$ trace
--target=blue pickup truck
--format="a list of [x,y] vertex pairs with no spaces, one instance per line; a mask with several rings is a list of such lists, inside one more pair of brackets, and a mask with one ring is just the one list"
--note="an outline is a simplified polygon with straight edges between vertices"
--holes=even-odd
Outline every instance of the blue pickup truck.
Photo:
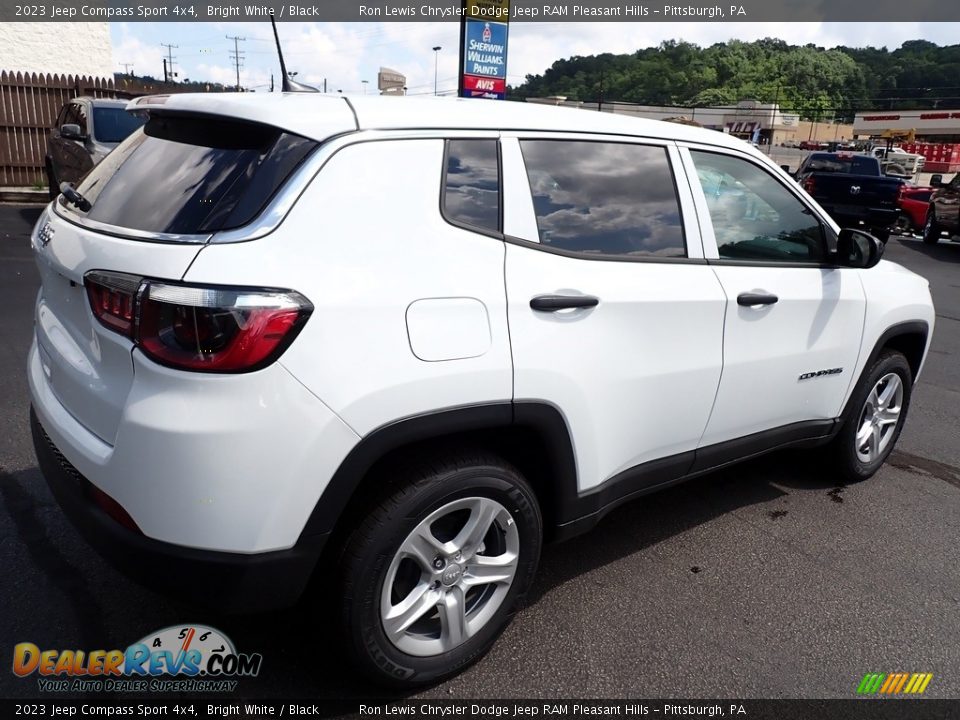
[[865,226],[868,231],[884,243],[888,240],[891,229],[897,222],[901,213],[897,200],[903,182],[902,178],[884,176],[880,162],[876,157],[847,153],[813,152],[802,162],[795,176],[800,185],[823,207],[838,224],[845,227]]

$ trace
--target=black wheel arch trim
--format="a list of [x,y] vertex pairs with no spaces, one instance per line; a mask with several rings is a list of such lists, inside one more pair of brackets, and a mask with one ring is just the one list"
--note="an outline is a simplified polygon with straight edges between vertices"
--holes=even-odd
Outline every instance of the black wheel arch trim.
[[547,403],[502,401],[453,408],[409,417],[379,427],[362,438],[342,462],[321,495],[301,534],[301,538],[332,532],[342,513],[367,474],[379,460],[389,453],[418,442],[440,439],[472,431],[503,429],[513,427],[528,427],[539,433],[550,446],[558,472],[557,481],[576,488],[575,462],[569,432],[565,421],[558,409]]
[[911,361],[911,369],[914,381],[926,355],[926,349],[929,338],[929,324],[921,320],[913,320],[894,324],[887,328],[876,341],[859,375],[855,380],[840,417],[846,419],[849,409],[849,404],[854,394],[856,385],[877,359],[884,348],[888,346],[891,340],[902,336],[918,335],[922,337],[924,350],[916,364],[916,369]]
[[412,444],[475,431],[517,428],[532,430],[539,436],[549,456],[543,458],[544,480],[537,489],[544,516],[544,530],[548,540],[562,540],[588,531],[609,511],[629,500],[730,464],[779,448],[818,445],[831,439],[841,425],[834,419],[797,423],[711,446],[647,462],[625,470],[596,487],[579,492],[576,460],[571,435],[564,417],[558,408],[546,402],[504,402],[454,408],[406,418],[380,427],[363,438],[345,458],[317,502],[301,534],[301,542],[315,535],[332,535],[348,505],[369,472],[379,460],[391,452]]

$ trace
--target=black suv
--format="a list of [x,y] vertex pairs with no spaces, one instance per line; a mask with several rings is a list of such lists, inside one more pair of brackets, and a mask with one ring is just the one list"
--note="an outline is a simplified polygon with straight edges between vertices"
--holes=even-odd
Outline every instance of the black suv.
[[57,198],[60,182],[76,183],[82,177],[124,139],[145,122],[145,115],[130,113],[125,110],[128,101],[87,97],[77,97],[66,103],[60,111],[49,134],[45,162],[46,171],[51,198]]

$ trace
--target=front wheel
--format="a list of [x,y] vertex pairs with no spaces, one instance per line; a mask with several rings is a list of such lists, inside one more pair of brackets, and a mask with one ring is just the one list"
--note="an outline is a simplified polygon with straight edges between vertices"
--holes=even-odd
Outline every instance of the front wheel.
[[886,349],[864,373],[851,396],[843,426],[832,444],[833,456],[844,479],[851,482],[858,482],[869,478],[876,472],[893,450],[905,422],[912,392],[912,372],[904,354]]
[[341,565],[341,622],[348,649],[359,667],[380,683],[400,687],[432,683],[459,672],[485,654],[507,624],[529,587],[539,559],[542,533],[541,515],[533,491],[516,469],[495,456],[475,454],[452,457],[446,462],[417,464],[395,482],[396,490],[372,510],[349,538]]
[[922,239],[925,244],[936,244],[940,238],[941,230],[937,222],[934,209],[931,207],[928,211]]

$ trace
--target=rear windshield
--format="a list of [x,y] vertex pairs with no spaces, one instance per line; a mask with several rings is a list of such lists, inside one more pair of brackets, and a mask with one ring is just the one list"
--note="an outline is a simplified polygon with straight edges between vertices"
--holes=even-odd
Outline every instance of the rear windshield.
[[151,232],[182,234],[208,233],[242,226],[255,218],[289,175],[319,143],[266,125],[209,118],[161,115],[152,117],[143,128],[134,132],[84,178],[77,190],[93,206],[86,214],[61,199],[61,204],[72,212],[92,220],[119,227]]
[[94,106],[92,111],[94,138],[100,143],[119,143],[146,122],[146,114],[141,112],[136,114],[127,111],[121,107],[98,107]]
[[820,155],[814,154],[807,161],[805,170],[809,172],[827,172],[853,174],[878,175],[878,167],[876,159],[860,156],[841,156],[824,154]]

